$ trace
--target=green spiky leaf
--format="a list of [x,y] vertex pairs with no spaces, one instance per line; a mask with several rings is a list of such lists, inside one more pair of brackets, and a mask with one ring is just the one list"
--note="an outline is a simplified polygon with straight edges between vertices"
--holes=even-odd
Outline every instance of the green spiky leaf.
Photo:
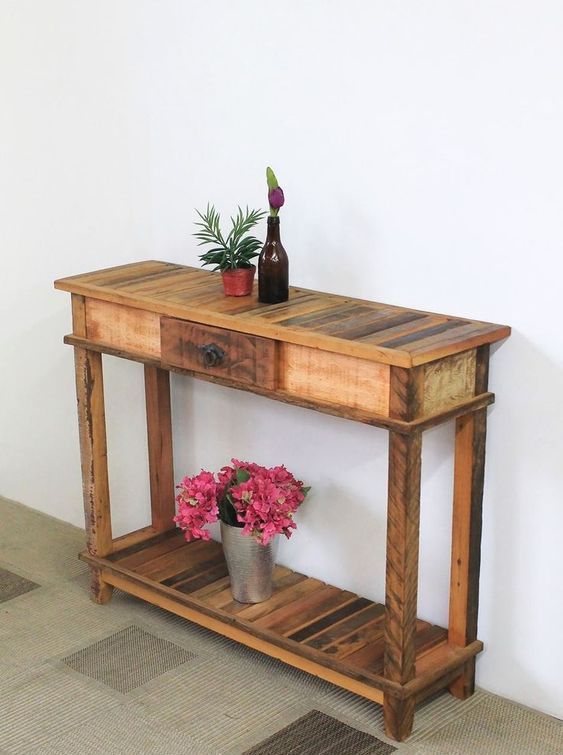
[[222,270],[242,268],[247,268],[251,266],[250,260],[257,256],[263,242],[252,236],[247,236],[250,231],[267,213],[262,210],[249,210],[248,206],[244,211],[239,205],[236,213],[231,219],[231,229],[225,240],[220,227],[220,216],[214,206],[208,204],[205,212],[195,211],[200,219],[194,223],[198,229],[194,234],[198,241],[198,246],[209,245],[213,247],[199,256],[203,265],[215,265],[214,270]]

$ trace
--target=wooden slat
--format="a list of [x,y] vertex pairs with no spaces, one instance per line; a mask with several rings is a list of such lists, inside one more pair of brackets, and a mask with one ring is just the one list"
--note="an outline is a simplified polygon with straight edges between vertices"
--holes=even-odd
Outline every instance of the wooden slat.
[[[271,616],[275,611],[323,589],[327,585],[316,578],[304,578],[296,583],[278,591],[275,591],[271,598],[266,601],[253,605],[247,607],[239,612],[239,616],[248,621],[258,621],[269,615]],[[218,605],[216,602],[210,601],[213,604]]]
[[[375,333],[382,333],[399,325],[407,323],[411,326],[422,319],[426,319],[426,315],[420,313],[405,311],[391,311],[387,309],[383,309],[380,313],[373,313],[369,316],[362,318],[357,317],[350,318],[350,322],[337,329],[332,329],[331,334],[347,340],[351,340],[362,339]],[[387,316],[383,315],[388,312]]]
[[343,592],[338,588],[327,585],[323,587],[307,596],[303,597],[273,611],[269,614],[254,621],[255,625],[269,629],[281,635],[287,635],[315,620],[318,616],[330,611],[339,605],[341,601],[345,602],[356,596],[349,592],[343,599]]
[[193,592],[193,596],[199,599],[205,600],[213,594],[228,588],[230,584],[230,577],[226,574],[223,578],[219,579],[212,583],[199,588]]
[[310,646],[321,650],[325,650],[334,643],[339,642],[351,635],[361,627],[383,617],[385,609],[383,605],[370,602],[369,606],[355,613],[345,620],[337,621],[324,630],[304,642]]
[[[183,569],[170,577],[162,580],[162,583],[168,586],[176,588],[180,585],[192,580],[214,569],[218,566],[223,566],[226,562],[222,548],[216,548],[210,549],[202,542],[201,547],[205,553],[205,558],[197,563],[197,569],[195,569],[191,560]],[[226,575],[222,574],[217,577],[218,579]]]
[[180,543],[185,540],[178,529],[172,529],[165,532],[157,532],[152,526],[148,526],[122,536],[113,540],[112,553],[107,557],[111,560],[116,560],[121,559],[141,551],[145,551],[152,546],[169,539],[177,539]]
[[[289,301],[274,305],[264,305],[251,311],[252,316],[271,323],[277,323],[288,317],[290,312],[293,315],[304,315],[318,308],[319,304],[318,296],[312,292],[290,289]],[[331,307],[332,298],[327,297],[324,302],[326,307]],[[294,296],[294,291],[299,293],[298,297]]]
[[318,301],[318,308],[308,314],[300,315],[294,315],[282,320],[278,323],[286,328],[290,327],[303,328],[314,331],[332,323],[336,323],[347,317],[360,314],[364,311],[371,311],[370,307],[360,305],[353,300],[348,300],[340,301],[332,299],[327,304],[319,294]]
[[194,574],[198,574],[198,566],[209,557],[209,548],[204,546],[212,546],[217,551],[222,547],[216,543],[206,543],[196,542],[187,544],[151,560],[135,568],[136,573],[138,573],[157,582],[161,582],[177,574],[184,572],[190,567],[194,569]]
[[327,654],[342,659],[355,653],[365,646],[381,639],[381,656],[383,653],[383,636],[385,628],[384,623],[384,615],[381,616],[370,622],[365,624],[354,632],[338,640],[324,649]]
[[137,548],[143,547],[143,544],[158,534],[151,525],[149,525],[113,539],[112,542],[112,553],[110,557],[119,552],[125,551],[132,547]]
[[437,316],[420,313],[417,313],[421,315],[420,319],[408,320],[407,322],[389,327],[382,331],[377,330],[359,339],[363,342],[377,344],[390,339],[401,336],[419,332],[420,330],[440,324],[446,321],[446,317],[437,315]]
[[[384,328],[389,319],[397,316],[396,308],[374,305],[357,305],[350,308],[345,316],[333,316],[330,320],[310,329],[323,334],[348,340],[354,340],[378,328]],[[412,313],[401,313],[403,317],[409,316],[413,318],[418,316]]]
[[174,585],[175,589],[187,594],[196,592],[198,590],[215,584],[228,575],[228,569],[224,559],[211,567],[192,577]]
[[368,599],[357,597],[347,602],[341,607],[330,612],[310,623],[308,625],[293,632],[289,637],[297,642],[303,642],[314,636],[318,636],[328,629],[359,612],[372,604]]
[[412,333],[393,338],[389,340],[381,341],[381,345],[388,348],[411,347],[417,348],[422,343],[433,343],[437,340],[436,336],[460,327],[466,325],[466,321],[457,319],[449,319],[444,322]]
[[172,285],[177,281],[181,281],[185,287],[186,276],[184,267],[180,265],[170,265],[170,267],[164,270],[160,270],[138,277],[133,280],[126,280],[120,283],[113,283],[112,287],[126,290],[127,293],[134,294],[138,293],[147,296],[154,292],[159,292]]
[[[129,569],[134,569],[158,557],[183,547],[187,545],[183,535],[178,531],[167,533],[161,533],[160,537],[155,537],[145,544],[141,543],[136,546],[133,546],[124,551],[118,552],[111,555],[112,560]],[[195,542],[191,545],[194,550],[200,549],[202,545]]]
[[[358,596],[351,592],[342,590],[338,588],[331,588],[334,592],[331,594],[327,593],[324,600],[320,602],[316,605],[311,605],[304,609],[299,614],[288,620],[284,620],[273,626],[274,631],[278,631],[280,635],[288,637],[308,628],[312,624],[316,624],[328,616],[338,611],[339,608],[344,607],[357,600]],[[314,604],[314,596],[311,601]]]
[[149,273],[168,270],[172,263],[149,260],[147,261],[128,263],[123,265],[111,267],[69,277],[64,280],[70,283],[79,281],[92,287],[110,287],[123,281],[133,281]]

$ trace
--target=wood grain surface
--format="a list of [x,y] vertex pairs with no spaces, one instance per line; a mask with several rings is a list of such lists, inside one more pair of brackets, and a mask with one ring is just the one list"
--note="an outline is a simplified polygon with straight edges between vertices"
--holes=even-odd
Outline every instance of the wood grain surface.
[[[85,524],[88,551],[93,555],[105,556],[112,552],[113,547],[107,455],[107,448],[102,361],[102,354],[77,347],[74,350],[76,387]],[[103,580],[100,569],[94,566],[91,570],[91,596],[94,601],[101,604],[108,602],[112,594],[112,587]],[[85,336],[86,323],[85,300],[81,297],[72,295],[73,332],[80,336]]]
[[[171,318],[163,317],[161,321],[161,356],[164,363],[213,376],[219,376],[235,381],[272,389],[276,388],[276,342],[269,339],[252,336],[221,328],[212,327]],[[206,353],[210,349],[218,356],[216,364],[206,363]]]
[[[289,301],[278,305],[259,304],[256,293],[241,300],[223,296],[220,274],[158,261],[146,261],[62,279],[55,282],[56,288],[93,299],[226,329],[352,356],[386,364],[408,367],[429,362],[506,338],[511,331],[508,327],[479,321],[434,314],[400,307],[291,287]],[[92,327],[111,329],[111,323],[94,318],[94,312],[97,305],[93,305]]]
[[355,357],[292,344],[281,344],[278,369],[279,381],[279,388],[291,395],[353,408],[386,416],[389,412],[389,365],[377,363]]

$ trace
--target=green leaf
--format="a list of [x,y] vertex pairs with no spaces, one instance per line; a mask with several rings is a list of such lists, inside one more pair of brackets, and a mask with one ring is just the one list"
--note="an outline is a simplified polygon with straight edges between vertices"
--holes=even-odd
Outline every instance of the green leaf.
[[236,478],[237,484],[240,484],[245,482],[249,480],[250,478],[250,474],[247,469],[246,471],[245,469],[237,468],[236,473]]
[[266,171],[267,183],[269,190],[273,189],[278,188],[279,185],[276,177],[271,167],[267,167]]
[[302,493],[306,496],[307,496],[311,489],[311,486],[304,486],[301,490]]
[[227,524],[234,526],[240,526],[237,520],[236,511],[231,501],[227,495],[224,499],[218,501],[219,515],[221,520]]
[[249,210],[248,205],[244,211],[239,205],[235,215],[231,217],[232,227],[225,241],[220,228],[220,216],[214,206],[208,204],[205,213],[195,209],[200,220],[194,222],[198,230],[193,234],[198,240],[198,246],[209,245],[213,248],[200,255],[200,259],[204,265],[217,265],[219,269],[224,270],[250,266],[249,260],[257,256],[256,251],[261,247],[263,242],[247,234],[267,213],[262,210]]

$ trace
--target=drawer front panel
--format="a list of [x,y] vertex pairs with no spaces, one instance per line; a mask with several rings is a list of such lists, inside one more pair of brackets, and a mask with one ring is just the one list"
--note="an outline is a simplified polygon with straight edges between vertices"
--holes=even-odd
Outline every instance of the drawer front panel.
[[160,358],[160,351],[159,314],[134,308],[90,298],[86,298],[85,303],[87,336],[89,340],[99,343],[103,343],[127,352],[135,352],[142,356]]
[[276,386],[276,341],[233,331],[166,317],[161,317],[161,356],[163,363],[206,374],[227,378],[241,383],[250,384],[273,390]]
[[363,410],[385,416],[389,416],[389,400],[390,370],[389,365],[297,345],[285,343],[280,345],[280,388],[290,394],[305,398]]

